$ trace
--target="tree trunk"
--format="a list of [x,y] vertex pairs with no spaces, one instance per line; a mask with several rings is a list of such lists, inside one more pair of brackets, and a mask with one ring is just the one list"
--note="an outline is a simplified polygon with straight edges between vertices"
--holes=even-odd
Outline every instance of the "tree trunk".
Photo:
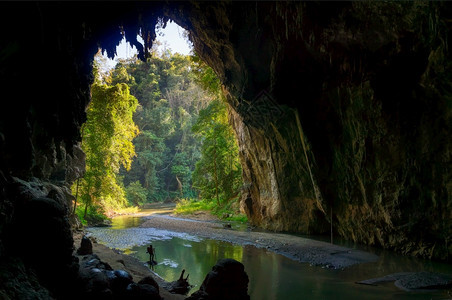
[[183,186],[177,175],[176,176],[177,183],[178,185],[178,189],[180,193],[180,196],[183,197]]
[[90,204],[92,200],[91,196],[90,192],[91,194],[91,182],[90,182],[88,187],[88,191],[87,200],[85,204],[84,217],[85,221],[86,219],[86,218],[88,207]]
[[218,191],[218,181],[217,164],[217,153],[216,144],[216,140],[215,140],[214,157],[214,178],[215,180],[216,196],[218,206],[220,206],[219,196]]
[[86,219],[87,211],[89,203],[87,201],[85,205],[84,215],[84,219]]

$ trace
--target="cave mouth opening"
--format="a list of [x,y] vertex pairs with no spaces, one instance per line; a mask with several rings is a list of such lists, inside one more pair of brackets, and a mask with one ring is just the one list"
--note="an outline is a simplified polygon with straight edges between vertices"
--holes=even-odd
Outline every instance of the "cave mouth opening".
[[[140,207],[148,203],[188,200],[188,207],[199,200],[216,203],[216,208],[231,211],[231,202],[239,202],[242,183],[237,141],[229,121],[229,107],[223,94],[220,82],[215,73],[194,52],[187,32],[170,19],[166,23],[161,20],[156,24],[156,37],[147,59],[140,61],[138,50],[123,38],[116,48],[114,59],[110,58],[112,52],[99,50],[94,59],[94,82],[91,88],[91,102],[87,108],[87,122],[82,125],[82,149],[86,154],[86,172],[72,187],[75,198],[74,210],[83,223],[96,224],[100,221],[100,214],[115,215],[129,205]],[[112,147],[106,145],[100,149],[98,145],[108,134]],[[102,171],[99,167],[99,157],[108,163],[101,163]],[[143,44],[143,39],[137,34],[136,40]],[[125,115],[120,110],[130,110],[130,114]],[[239,215],[238,203],[233,210]],[[135,100],[137,105],[130,105]]]
[[[191,42],[189,34],[187,30],[179,25],[171,19],[169,19],[165,22],[163,18],[159,18],[157,23],[155,25],[155,37],[152,42],[152,46],[150,51],[150,55],[156,55],[161,56],[168,52],[172,54],[178,53],[182,55],[193,55],[193,43]],[[114,68],[116,64],[121,59],[123,60],[132,58],[138,55],[138,49],[126,39],[124,31],[122,34],[122,38],[116,46],[113,57],[108,53],[106,49],[102,49],[102,56],[107,62],[108,68]],[[136,37],[136,41],[141,45],[140,49],[145,46],[144,43],[143,34],[140,29]]]
[[[259,3],[169,2],[110,3],[112,14],[105,14],[105,3],[54,4],[50,3],[1,3],[5,18],[0,19],[5,30],[1,39],[0,76],[4,91],[14,95],[3,103],[0,112],[0,211],[6,218],[0,218],[0,255],[33,245],[43,245],[42,232],[48,232],[48,247],[43,247],[39,253],[18,253],[24,258],[42,257],[61,266],[71,255],[72,249],[65,208],[73,201],[66,185],[76,181],[83,169],[83,153],[78,146],[92,79],[90,65],[97,48],[109,49],[123,38],[117,29],[123,21],[127,41],[133,41],[140,26],[152,33],[158,16],[169,16],[191,32],[190,38],[207,64],[214,68],[231,95],[230,102],[237,110],[235,127],[240,133],[244,173],[247,184],[246,208],[253,216],[252,223],[268,229],[309,233],[320,233],[331,230],[325,213],[331,213],[338,232],[345,238],[368,244],[378,243],[383,247],[418,256],[450,260],[450,194],[447,184],[450,174],[447,168],[450,133],[450,112],[446,90],[450,87],[450,56],[442,44],[450,34],[450,8],[427,4],[400,6],[393,3],[365,3],[350,2],[338,5],[317,3]],[[274,88],[271,95],[276,103],[290,103],[300,112],[288,114],[264,130],[251,122],[257,119],[248,105],[263,88]],[[416,16],[419,23],[405,22],[406,18],[393,18],[394,26],[387,27],[385,19],[397,15]],[[333,210],[316,195],[336,197]],[[429,20],[437,20],[438,29],[431,32],[423,30]],[[352,20],[352,28],[336,27],[338,20]],[[287,17],[286,10],[299,17],[293,27]],[[416,113],[406,110],[398,99],[411,104]],[[148,19],[146,27],[137,16],[142,13]],[[398,85],[396,78],[407,78],[407,84]],[[419,72],[411,72],[407,65],[419,66]],[[374,40],[368,33],[378,33],[381,39]],[[53,92],[49,93],[49,78],[53,79]],[[354,71],[351,63],[356,61],[360,67]],[[373,16],[372,22],[367,22],[367,13]],[[367,24],[370,30],[363,30],[360,24]],[[48,253],[62,253],[58,259]],[[42,207],[38,216],[34,206]],[[350,34],[338,34],[342,28]],[[390,15],[374,13],[385,10]],[[113,31],[114,37],[103,38]],[[41,220],[56,220],[56,224]],[[394,99],[394,105],[385,105]]]

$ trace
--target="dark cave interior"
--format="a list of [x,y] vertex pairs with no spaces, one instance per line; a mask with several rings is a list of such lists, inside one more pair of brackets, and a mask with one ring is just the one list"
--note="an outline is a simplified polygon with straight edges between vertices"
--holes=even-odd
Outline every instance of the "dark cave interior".
[[[353,241],[430,259],[449,260],[452,254],[452,63],[448,42],[451,38],[452,5],[444,2],[171,2],[1,2],[0,74],[3,100],[0,116],[0,258],[4,274],[10,273],[27,284],[15,288],[33,290],[38,296],[42,291],[36,286],[42,285],[59,297],[63,297],[76,280],[77,264],[72,255],[72,237],[70,227],[71,185],[84,171],[84,155],[80,148],[80,127],[86,119],[85,109],[90,100],[93,58],[99,47],[112,56],[123,36],[140,50],[141,58],[145,58],[155,36],[155,24],[171,19],[188,30],[196,52],[216,72],[225,88],[228,102],[232,109],[231,120],[239,142],[244,181],[247,187],[242,203],[252,224],[270,230],[311,234],[328,233],[332,221],[336,234]],[[136,40],[137,32],[146,38],[144,48]],[[13,293],[0,284],[5,293]]]

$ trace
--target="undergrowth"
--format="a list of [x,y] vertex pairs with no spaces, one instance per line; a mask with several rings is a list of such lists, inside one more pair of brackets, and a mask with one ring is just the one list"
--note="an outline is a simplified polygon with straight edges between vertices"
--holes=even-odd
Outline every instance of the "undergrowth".
[[85,205],[81,205],[76,207],[76,214],[84,226],[88,226],[98,224],[103,222],[108,219],[101,207],[97,206],[89,206],[87,212],[86,217],[84,216],[85,210]]
[[232,201],[222,206],[218,206],[214,201],[191,199],[181,199],[176,205],[174,212],[177,214],[191,214],[198,211],[210,211],[214,215],[221,219],[231,221],[246,223],[248,220],[246,215],[242,214],[236,209],[235,209]]
[[205,210],[212,211],[216,205],[212,202],[206,201],[207,200],[186,199],[181,199],[181,200],[177,202],[174,212],[178,214],[191,214],[197,211],[201,211]]

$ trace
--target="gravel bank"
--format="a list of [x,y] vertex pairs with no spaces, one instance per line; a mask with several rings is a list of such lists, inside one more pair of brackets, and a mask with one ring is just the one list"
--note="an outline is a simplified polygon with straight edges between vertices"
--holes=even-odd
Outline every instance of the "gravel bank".
[[156,228],[179,232],[184,232],[204,238],[224,241],[240,245],[251,245],[260,248],[266,248],[270,250],[294,260],[313,265],[326,267],[336,269],[342,269],[359,263],[372,262],[377,260],[378,256],[367,252],[335,245],[328,243],[285,234],[249,231],[242,231],[226,228],[223,224],[216,221],[209,221],[186,219],[172,216],[155,214],[147,217],[145,222],[140,227]]

